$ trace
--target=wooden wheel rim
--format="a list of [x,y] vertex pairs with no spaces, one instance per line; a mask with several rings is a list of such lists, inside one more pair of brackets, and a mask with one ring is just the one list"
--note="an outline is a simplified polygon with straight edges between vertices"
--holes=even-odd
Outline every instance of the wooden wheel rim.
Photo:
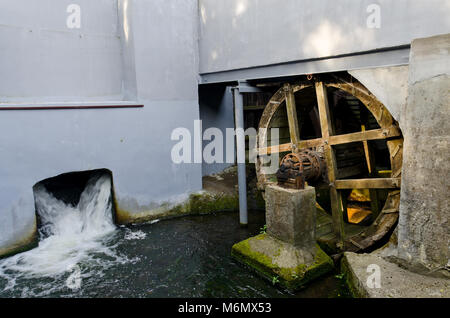
[[[398,219],[400,199],[400,181],[402,165],[402,157],[403,139],[398,124],[383,104],[359,82],[347,82],[341,79],[337,79],[333,81],[319,81],[309,84],[286,84],[275,93],[266,105],[259,124],[258,153],[256,164],[258,187],[263,190],[269,182],[262,172],[262,160],[261,155],[276,152],[295,151],[319,146],[323,146],[326,152],[328,175],[330,182],[330,195],[332,208],[333,226],[340,248],[351,251],[358,251],[366,249],[384,237],[395,225]],[[358,182],[375,188],[390,188],[386,201],[377,218],[369,227],[362,232],[352,237],[345,238],[342,199],[340,195],[340,190],[348,187],[350,182],[337,179],[333,145],[359,141],[365,142],[377,139],[385,139],[390,154],[391,170],[391,178],[380,178],[376,181],[365,179],[368,183]],[[337,88],[357,98],[372,114],[381,127],[377,129],[342,135],[334,135],[332,131],[326,91],[327,87]],[[320,122],[322,137],[317,139],[301,141],[299,135],[294,94],[310,87],[315,87],[320,117]],[[275,146],[267,147],[267,133],[272,118],[284,101],[287,108],[287,112],[291,143]]]

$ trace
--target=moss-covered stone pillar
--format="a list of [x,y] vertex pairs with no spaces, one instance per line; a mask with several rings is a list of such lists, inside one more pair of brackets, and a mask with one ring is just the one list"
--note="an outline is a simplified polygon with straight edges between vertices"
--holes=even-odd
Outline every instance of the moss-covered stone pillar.
[[272,281],[280,284],[291,290],[296,290],[312,280],[330,271],[333,267],[333,263],[330,257],[321,250],[314,240],[316,212],[315,189],[311,187],[301,190],[287,189],[274,185],[268,185],[266,189],[266,209],[267,233],[250,238],[234,245],[232,249],[232,256],[242,263],[250,267],[262,276]]

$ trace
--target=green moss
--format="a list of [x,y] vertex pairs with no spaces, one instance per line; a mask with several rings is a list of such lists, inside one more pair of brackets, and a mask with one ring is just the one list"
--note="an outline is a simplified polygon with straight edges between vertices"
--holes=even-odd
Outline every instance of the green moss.
[[367,298],[368,296],[364,290],[364,288],[359,288],[358,280],[356,278],[351,269],[345,256],[344,256],[341,261],[341,273],[342,273],[345,284],[352,297],[359,298]]
[[38,245],[38,238],[37,229],[35,229],[29,237],[24,239],[20,242],[19,242],[12,247],[7,249],[1,250],[0,251],[0,259],[12,256],[16,254],[24,252],[32,249],[37,247]]
[[334,265],[332,259],[316,244],[316,252],[313,264],[309,266],[304,265],[306,264],[301,264],[294,268],[281,269],[281,277],[285,280],[285,284],[288,289],[292,290],[296,290],[302,287],[311,281],[327,273],[333,269]]
[[314,263],[305,270],[303,280],[300,282],[294,282],[294,284],[298,284],[298,286],[294,286],[294,288],[299,287],[313,280],[318,277],[322,276],[327,273],[333,270],[334,264],[331,258],[316,244],[316,254],[314,259]]
[[324,238],[322,237],[317,239],[317,242],[320,247],[323,251],[329,255],[331,255],[335,254],[339,252],[339,250],[336,245],[336,239],[334,238],[330,240],[331,239]]
[[159,219],[165,219],[188,215],[203,214],[208,214],[216,212],[229,211],[235,211],[239,209],[239,200],[237,195],[214,194],[207,192],[191,194],[185,202],[179,204],[173,205],[169,203],[164,203],[159,207],[155,209],[134,213],[121,208],[115,199],[115,219],[117,224],[134,224],[143,223]]
[[242,263],[256,270],[260,274],[271,282],[275,271],[275,275],[276,273],[274,264],[272,262],[272,258],[264,254],[255,251],[251,248],[249,243],[251,239],[264,240],[267,234],[261,234],[257,236],[243,241],[233,245],[231,255],[236,259]]
[[268,237],[265,233],[238,243],[232,247],[232,256],[267,279],[272,281],[274,277],[279,277],[279,283],[290,290],[297,290],[312,280],[332,270],[334,266],[333,262],[329,256],[316,245],[316,251],[314,261],[312,265],[308,266],[304,264],[300,264],[296,267],[288,268],[280,267],[272,261],[275,257],[279,256],[283,247],[281,244],[272,256],[267,255],[254,250],[250,245],[251,240],[264,240]]
[[215,212],[224,211],[234,211],[239,209],[239,200],[238,196],[232,195],[218,194],[214,194],[205,192],[200,194],[191,194],[189,200],[189,207],[190,213],[194,213],[207,214]]

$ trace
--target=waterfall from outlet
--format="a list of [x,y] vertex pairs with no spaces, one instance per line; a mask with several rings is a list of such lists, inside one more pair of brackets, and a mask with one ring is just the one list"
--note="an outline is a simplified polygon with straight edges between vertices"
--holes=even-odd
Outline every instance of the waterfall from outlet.
[[0,278],[8,281],[4,290],[13,288],[20,280],[36,280],[40,282],[35,285],[40,287],[32,291],[23,291],[24,296],[42,296],[48,291],[56,289],[72,288],[70,284],[64,283],[71,279],[70,275],[76,274],[78,279],[85,278],[95,275],[101,275],[102,270],[118,262],[122,263],[128,261],[116,253],[115,246],[110,243],[116,231],[112,218],[111,177],[105,174],[93,176],[89,179],[77,205],[73,206],[57,199],[42,185],[35,186],[35,196],[36,208],[42,225],[39,230],[40,241],[38,247],[32,250],[18,254],[0,261]]

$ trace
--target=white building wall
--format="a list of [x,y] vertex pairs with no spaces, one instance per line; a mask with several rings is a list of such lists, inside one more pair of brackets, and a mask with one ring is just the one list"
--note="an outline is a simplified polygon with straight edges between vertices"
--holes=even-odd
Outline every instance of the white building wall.
[[[35,226],[32,186],[40,180],[67,172],[104,168],[110,169],[114,175],[115,190],[120,208],[135,213],[146,210],[156,202],[173,199],[188,192],[201,189],[201,164],[173,164],[171,158],[171,149],[175,142],[170,139],[172,130],[178,127],[192,128],[195,120],[199,118],[197,83],[198,69],[197,28],[197,1],[193,0],[95,0],[1,0],[0,5],[0,249],[0,254],[26,238]],[[117,105],[140,104],[144,108],[64,110],[1,110],[6,107],[68,105]],[[69,29],[66,24],[68,4],[76,2],[81,8],[81,29]]]
[[[408,45],[414,38],[450,33],[450,3],[445,0],[319,0],[229,0],[225,1],[209,0],[199,0],[200,18],[200,73],[204,74],[297,61],[308,61],[314,59]],[[380,11],[379,27],[371,17],[376,13],[370,5],[377,5]],[[368,66],[386,66],[387,59],[375,61],[368,61]],[[349,60],[348,65],[335,66],[340,70],[350,69],[354,67]],[[333,62],[329,62],[328,71],[333,71]]]

